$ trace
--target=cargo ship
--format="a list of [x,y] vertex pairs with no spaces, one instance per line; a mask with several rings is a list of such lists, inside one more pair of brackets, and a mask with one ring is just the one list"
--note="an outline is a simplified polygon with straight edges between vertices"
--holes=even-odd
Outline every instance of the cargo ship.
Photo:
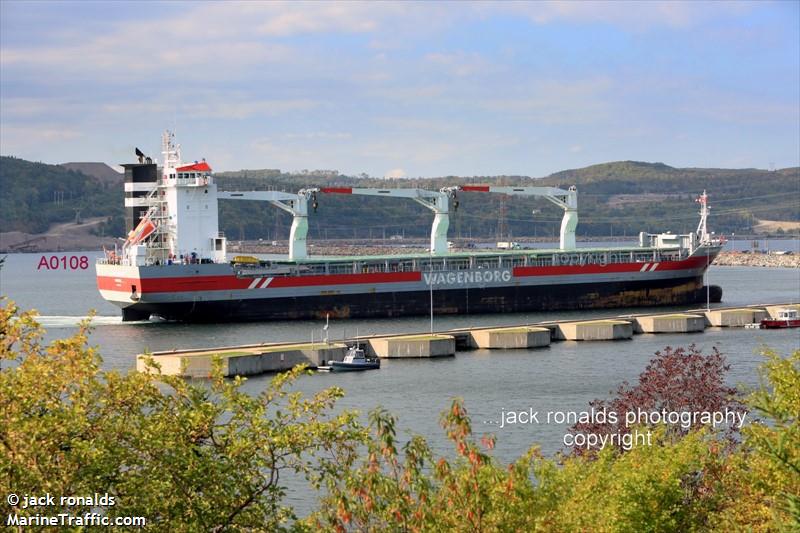
[[[722,247],[723,241],[707,231],[708,195],[700,195],[700,221],[695,233],[640,233],[638,243],[622,247],[577,248],[575,238],[578,216],[578,192],[576,188],[457,185],[434,191],[421,189],[311,188],[292,193],[269,191],[218,191],[210,165],[204,160],[184,163],[173,133],[163,133],[161,167],[137,148],[138,163],[124,164],[127,238],[119,250],[109,251],[96,263],[97,285],[103,298],[121,308],[124,321],[146,320],[155,317],[171,321],[202,322],[382,317],[436,314],[472,314],[693,304],[721,299],[720,287],[704,287],[704,274]],[[306,242],[309,219],[321,199],[330,194],[365,195],[414,200],[434,212],[429,253],[377,256],[308,256]],[[449,214],[464,194],[499,194],[542,197],[564,210],[558,247],[455,251],[448,249]],[[218,201],[263,201],[292,214],[288,257],[268,261],[247,256],[228,257],[226,236],[218,228]]]

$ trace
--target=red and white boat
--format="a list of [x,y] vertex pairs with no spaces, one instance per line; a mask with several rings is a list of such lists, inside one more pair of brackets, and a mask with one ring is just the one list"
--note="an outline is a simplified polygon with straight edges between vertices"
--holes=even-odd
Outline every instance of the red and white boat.
[[792,308],[786,308],[784,309],[778,309],[776,318],[763,319],[760,323],[760,329],[772,329],[793,328],[800,327],[800,317],[797,310]]
[[[575,232],[578,221],[577,190],[540,187],[452,186],[436,191],[417,189],[370,189],[348,188],[306,189],[293,193],[265,191],[219,192],[207,162],[184,163],[172,134],[166,132],[162,139],[163,166],[159,174],[157,164],[139,154],[139,163],[125,164],[125,202],[129,237],[119,254],[110,254],[96,265],[98,287],[103,297],[121,308],[124,320],[142,320],[154,316],[181,321],[280,320],[333,317],[392,317],[410,315],[441,314],[486,313],[689,304],[722,299],[719,286],[706,291],[702,276],[721,249],[721,242],[706,231],[708,208],[705,191],[699,199],[701,219],[696,232],[685,235],[641,233],[638,244],[624,247],[576,248]],[[310,257],[306,249],[309,209],[324,194],[352,194],[411,199],[434,211],[430,253],[384,256]],[[449,212],[457,195],[489,193],[544,197],[564,210],[558,247],[483,251],[451,252],[447,244]],[[264,201],[293,214],[288,257],[279,260],[227,257],[226,238],[218,229],[218,200]]]

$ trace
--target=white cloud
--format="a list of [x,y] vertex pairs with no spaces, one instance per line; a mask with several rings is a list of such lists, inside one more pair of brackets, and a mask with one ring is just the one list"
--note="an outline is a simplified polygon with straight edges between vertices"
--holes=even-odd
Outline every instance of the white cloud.
[[258,5],[263,8],[260,14],[266,19],[258,26],[258,30],[261,34],[276,36],[284,36],[302,33],[335,32],[346,32],[350,33],[371,32],[379,27],[381,19],[386,18],[386,12],[379,6],[372,5],[368,3],[348,2],[268,2]]
[[151,120],[159,120],[166,121],[174,116],[184,119],[214,119],[237,120],[260,117],[270,117],[310,110],[320,106],[319,102],[309,99],[259,99],[240,94],[233,95],[211,91],[199,91],[190,95],[183,91],[167,91],[161,97],[137,100],[131,100],[129,95],[111,96],[104,102],[95,102],[61,98],[2,98],[2,114],[5,119],[20,122],[34,120],[50,122],[55,118],[78,114],[85,120],[95,121],[103,117],[147,117]]
[[407,177],[406,172],[401,168],[396,168],[388,171],[384,174],[384,178],[391,179],[399,179]]
[[0,113],[6,121],[9,117],[22,119],[40,116],[51,115],[56,109],[63,108],[66,102],[62,99],[21,97],[9,97],[0,99]]
[[568,0],[554,0],[552,1],[520,2],[486,2],[476,5],[476,9],[486,16],[500,12],[523,16],[540,25],[561,21],[584,23],[603,23],[612,25],[628,32],[639,32],[656,27],[668,27],[680,29],[691,28],[713,18],[719,18],[727,14],[742,14],[752,9],[752,5],[745,2],[677,1],[642,1],[598,0],[590,1]]
[[475,53],[468,53],[461,51],[449,53],[436,52],[425,55],[424,60],[436,68],[441,69],[453,76],[460,77],[472,76],[477,74],[484,75],[488,74],[495,69],[492,63],[479,54]]
[[746,126],[778,124],[788,117],[792,117],[795,124],[800,124],[800,108],[797,103],[783,103],[757,98],[742,98],[741,96],[710,91],[700,95],[696,95],[684,104],[678,107],[677,111],[693,117],[704,117],[716,123],[725,123]]
[[[197,127],[191,143],[206,142],[202,154],[234,165],[332,168],[381,174],[384,169],[402,169],[413,176],[438,172],[510,171],[550,157],[588,158],[605,149],[595,139],[628,153],[636,137],[656,146],[670,127],[694,128],[699,125],[774,124],[784,128],[798,121],[797,105],[786,97],[786,83],[775,83],[762,95],[744,94],[734,74],[721,73],[720,59],[736,64],[740,55],[725,47],[709,52],[707,46],[723,39],[703,32],[723,25],[727,15],[747,11],[757,4],[689,2],[489,2],[485,3],[345,2],[249,2],[185,2],[165,15],[156,3],[141,3],[142,13],[137,19],[90,25],[75,17],[43,36],[44,28],[26,41],[20,29],[12,40],[5,34],[0,55],[3,149],[38,143],[46,158],[83,144],[85,152],[99,151],[109,137],[121,144],[176,121]],[[610,27],[626,34],[671,28],[699,43],[698,52],[713,60],[706,66],[671,69],[677,62],[668,51],[641,40],[644,49],[603,60],[603,42],[583,41],[578,27],[562,34],[576,43],[559,49],[558,40],[542,32],[537,25],[568,23]],[[767,58],[780,68],[786,63],[779,52],[788,30],[780,30]],[[533,38],[497,34],[512,17],[514,31],[528,31]],[[599,53],[570,57],[572,52],[596,45]],[[752,21],[740,16],[730,40]],[[742,77],[754,64],[743,54]],[[731,94],[714,96],[720,87],[727,87]],[[483,22],[493,31],[479,36]],[[4,28],[13,27],[15,20],[4,20]],[[742,45],[751,54],[761,51]]]
[[[14,155],[24,157],[31,157],[29,154],[42,154],[47,150],[41,150],[53,144],[73,142],[85,137],[83,132],[74,128],[65,128],[57,124],[51,124],[35,126],[13,125],[3,121],[0,125],[0,152],[4,155]],[[43,155],[38,155],[31,158],[40,161]]]
[[612,107],[611,90],[615,84],[607,77],[597,77],[589,79],[569,81],[565,80],[539,80],[514,89],[508,96],[483,98],[477,105],[489,111],[508,114],[517,119],[531,120],[543,125],[566,124],[584,124],[597,121],[608,116]]
[[351,134],[347,132],[340,132],[316,131],[315,132],[293,133],[287,133],[283,134],[283,138],[289,139],[310,140],[314,139],[335,140],[344,140],[352,138]]
[[123,28],[118,33],[93,38],[87,41],[60,46],[33,46],[17,48],[6,48],[0,58],[0,66],[4,69],[14,68],[21,76],[28,72],[37,73],[48,71],[50,75],[57,72],[68,77],[79,76],[87,80],[100,81],[106,84],[110,82],[134,81],[139,83],[158,80],[147,76],[159,76],[163,81],[189,83],[214,80],[221,76],[243,71],[256,65],[291,61],[292,50],[286,46],[249,41],[231,42],[206,42],[176,43],[174,37],[143,39],[134,28]]
[[244,119],[262,116],[272,116],[315,108],[319,103],[308,99],[284,100],[257,100],[229,101],[224,98],[218,98],[212,101],[185,104],[181,108],[186,115],[194,119],[204,118],[225,119]]

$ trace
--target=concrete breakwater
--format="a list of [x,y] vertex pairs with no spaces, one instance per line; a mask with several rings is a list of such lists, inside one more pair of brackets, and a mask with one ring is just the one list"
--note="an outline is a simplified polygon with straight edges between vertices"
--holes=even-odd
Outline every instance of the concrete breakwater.
[[723,252],[718,255],[713,264],[719,266],[736,266],[759,267],[800,268],[800,254],[792,254],[780,255],[773,253],[765,254],[759,253]]
[[150,358],[159,364],[161,374],[203,377],[209,376],[214,359],[220,359],[225,376],[248,375],[287,370],[301,363],[313,368],[325,365],[331,361],[341,361],[349,348],[358,343],[369,355],[385,359],[406,358],[429,358],[455,355],[457,351],[477,349],[530,349],[550,346],[551,342],[572,341],[609,341],[627,339],[643,334],[676,333],[700,333],[710,327],[722,328],[743,327],[769,317],[777,317],[778,311],[787,308],[800,309],[799,304],[770,304],[730,308],[696,309],[679,312],[674,311],[656,314],[626,315],[587,320],[551,321],[513,326],[464,328],[431,333],[375,335],[329,343],[269,343],[198,350],[176,350],[143,354],[137,356],[137,370],[147,372],[155,371],[149,364]]

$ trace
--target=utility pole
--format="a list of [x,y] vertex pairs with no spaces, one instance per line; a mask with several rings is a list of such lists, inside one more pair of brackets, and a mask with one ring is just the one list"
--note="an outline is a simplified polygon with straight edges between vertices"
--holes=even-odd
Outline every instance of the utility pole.
[[502,194],[501,199],[500,214],[498,224],[498,228],[497,241],[499,242],[504,240],[504,237],[507,233],[507,196]]
[[706,277],[707,299],[707,311],[710,311],[710,283],[709,285],[710,277],[710,267],[709,252],[709,248],[706,246],[707,265],[706,272]]
[[434,321],[433,298],[433,250],[431,247],[430,252],[429,261],[429,271],[430,273],[429,277],[430,297],[430,333],[433,334],[434,328]]

